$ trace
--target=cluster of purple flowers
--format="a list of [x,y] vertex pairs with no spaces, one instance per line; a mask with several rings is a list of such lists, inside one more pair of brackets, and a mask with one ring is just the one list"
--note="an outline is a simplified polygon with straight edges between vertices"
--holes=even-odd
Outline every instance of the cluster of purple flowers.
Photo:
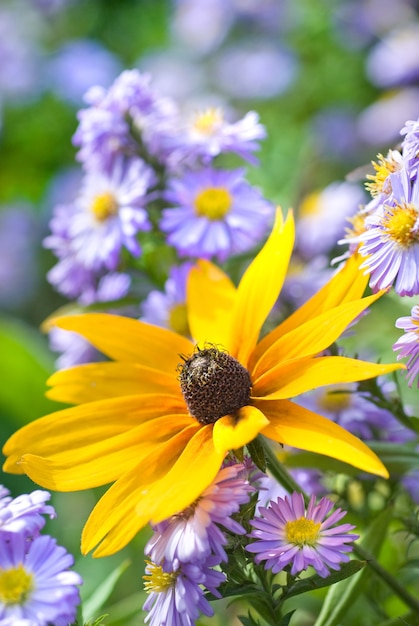
[[145,552],[148,557],[145,577],[145,588],[149,595],[143,607],[148,613],[145,622],[149,622],[151,626],[162,626],[171,623],[181,626],[192,626],[201,613],[208,616],[213,615],[213,611],[204,594],[205,588],[216,597],[221,597],[217,589],[224,580],[226,575],[214,568],[228,559],[225,549],[228,540],[220,525],[233,534],[244,535],[246,530],[231,516],[239,511],[241,505],[247,503],[254,489],[249,469],[243,464],[238,463],[223,467],[211,485],[205,490],[194,504],[178,514],[154,526],[154,534],[146,545]]
[[49,492],[39,490],[13,498],[9,494],[8,490],[0,485],[0,623],[16,626],[67,626],[75,621],[77,607],[80,601],[78,586],[83,582],[78,574],[68,569],[73,565],[73,557],[50,536],[39,534],[45,523],[44,515],[55,518],[54,508],[46,503],[50,498]]
[[89,304],[100,300],[101,280],[110,273],[124,276],[126,280],[113,282],[114,292],[107,295],[114,300],[124,297],[129,289],[128,271],[142,255],[141,237],[149,245],[151,236],[141,235],[152,230],[183,258],[214,258],[224,260],[231,255],[249,250],[263,237],[273,216],[273,207],[258,191],[246,182],[244,169],[225,170],[217,166],[216,159],[221,154],[234,153],[243,159],[254,162],[254,153],[265,133],[256,113],[251,112],[235,123],[228,123],[219,109],[209,109],[184,120],[174,101],[158,94],[151,84],[151,77],[136,70],[128,70],[121,73],[108,90],[98,87],[91,88],[86,95],[88,107],[78,112],[79,125],[74,136],[74,143],[78,148],[77,157],[83,168],[83,180],[80,191],[73,203],[56,206],[50,225],[51,233],[44,243],[59,259],[48,275],[50,282],[67,297]]
[[[340,243],[349,243],[351,253],[358,251],[361,256],[366,258],[360,266],[370,275],[369,284],[373,291],[389,289],[393,286],[396,293],[401,296],[419,296],[419,120],[406,122],[401,132],[404,137],[400,150],[389,150],[386,156],[379,154],[376,162],[373,162],[375,173],[367,176],[368,181],[366,186],[371,195],[371,200],[350,220],[352,224],[345,237]],[[411,319],[402,318],[396,322],[396,326],[404,329],[407,334],[394,344],[394,350],[401,351],[399,358],[408,356],[408,381],[411,386],[418,373],[416,364],[419,353],[419,335],[417,331],[417,312],[414,307]]]

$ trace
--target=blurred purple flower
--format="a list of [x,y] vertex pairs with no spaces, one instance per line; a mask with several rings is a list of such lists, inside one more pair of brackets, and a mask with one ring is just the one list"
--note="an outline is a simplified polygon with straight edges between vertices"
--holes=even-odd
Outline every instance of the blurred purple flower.
[[229,0],[174,0],[174,13],[171,26],[172,34],[178,42],[198,55],[206,55],[215,50],[223,41],[227,35],[234,21],[235,13]]
[[373,47],[368,56],[367,61],[367,73],[372,83],[380,87],[392,87],[417,81],[419,77],[419,48],[418,44],[419,32],[419,23],[408,23],[392,31],[388,34]]
[[255,99],[260,100],[272,98],[286,91],[292,84],[296,78],[298,70],[298,61],[293,53],[273,41],[268,41],[264,38],[242,42],[221,51],[214,64],[214,74],[217,85],[231,97],[242,99]]
[[164,288],[164,292],[156,290],[151,291],[142,304],[142,321],[169,329],[186,336],[190,336],[186,308],[186,286],[187,280],[192,263],[185,263],[180,266],[171,268],[169,275]]
[[160,225],[163,232],[167,233],[167,242],[176,248],[181,255],[185,256],[207,258],[215,257],[222,261],[231,255],[247,251],[262,239],[273,217],[273,206],[264,199],[259,192],[245,181],[243,169],[229,171],[208,168],[195,172],[188,172],[180,179],[173,179],[169,181],[165,198],[171,207],[163,210]]
[[296,243],[299,254],[305,259],[311,259],[317,255],[330,253],[344,233],[348,218],[356,213],[359,207],[365,200],[365,195],[361,186],[347,182],[334,182],[319,192],[312,193],[304,199],[299,209],[296,230]]
[[104,87],[108,87],[121,70],[121,65],[114,55],[98,43],[92,40],[76,40],[65,42],[50,59],[45,71],[48,87],[54,91],[58,97],[78,106],[82,103],[85,92],[93,85],[100,85]]

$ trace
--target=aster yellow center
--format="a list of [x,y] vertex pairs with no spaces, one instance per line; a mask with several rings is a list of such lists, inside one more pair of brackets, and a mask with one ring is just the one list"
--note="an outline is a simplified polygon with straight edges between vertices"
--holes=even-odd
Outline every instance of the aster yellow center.
[[212,107],[196,115],[196,116],[193,122],[193,127],[199,134],[210,136],[214,131],[223,121],[223,115],[221,109]]
[[177,572],[164,572],[161,566],[155,564],[147,560],[148,573],[143,576],[145,592],[149,593],[153,592],[158,593],[165,592],[174,585],[177,577]]
[[325,390],[319,397],[317,401],[318,404],[321,409],[332,412],[339,412],[346,409],[350,407],[351,401],[351,394],[346,391],[331,391]]
[[353,216],[346,219],[351,225],[345,229],[345,237],[350,238],[361,235],[365,230],[365,215],[359,212]]
[[407,248],[415,243],[419,243],[419,229],[417,223],[419,226],[419,212],[415,206],[407,204],[402,204],[390,209],[385,216],[383,222],[386,230],[391,239],[398,243],[401,246]]
[[317,541],[319,533],[321,527],[321,523],[316,523],[312,520],[303,517],[296,520],[288,521],[285,526],[285,534],[288,542],[299,546],[310,545],[315,545]]
[[109,192],[104,192],[104,193],[97,195],[94,199],[91,206],[91,210],[95,217],[99,222],[103,222],[113,216],[117,214],[118,210],[118,204],[113,194]]
[[25,602],[33,588],[33,574],[27,573],[22,564],[16,567],[9,569],[0,569],[0,603],[5,605],[22,604]]
[[377,154],[377,161],[379,162],[371,161],[375,171],[375,174],[367,174],[366,178],[370,181],[365,184],[366,189],[370,192],[373,197],[377,196],[381,193],[389,194],[391,191],[391,185],[388,176],[396,171],[400,168],[400,164],[389,154],[386,158],[381,154]]
[[188,321],[186,304],[181,303],[172,307],[169,313],[169,325],[170,329],[181,335],[185,336],[189,336],[190,333]]
[[200,217],[206,217],[211,220],[221,220],[230,211],[232,204],[232,197],[228,190],[224,188],[217,188],[215,187],[206,189],[197,195],[194,202],[196,215]]

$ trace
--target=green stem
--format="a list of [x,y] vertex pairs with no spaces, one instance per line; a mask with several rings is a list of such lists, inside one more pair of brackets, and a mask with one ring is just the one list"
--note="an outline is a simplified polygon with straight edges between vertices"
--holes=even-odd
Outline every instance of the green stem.
[[377,562],[374,556],[358,544],[354,544],[354,552],[358,557],[367,562],[367,563],[374,571],[387,585],[393,592],[401,598],[403,602],[417,614],[419,615],[419,601],[415,598],[385,569]]
[[278,459],[271,446],[263,437],[259,436],[259,441],[263,448],[266,459],[267,467],[272,475],[286,490],[289,494],[295,491],[301,492],[306,503],[308,502],[309,498],[302,490],[300,486],[296,482]]

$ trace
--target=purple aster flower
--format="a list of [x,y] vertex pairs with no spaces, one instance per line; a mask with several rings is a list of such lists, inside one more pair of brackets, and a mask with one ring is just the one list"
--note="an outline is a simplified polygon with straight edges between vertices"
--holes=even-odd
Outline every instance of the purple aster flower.
[[380,87],[391,87],[416,81],[419,77],[419,53],[417,43],[419,35],[419,23],[413,23],[409,21],[404,27],[400,27],[393,30],[373,47],[368,56],[367,61],[367,73],[372,83]]
[[138,231],[148,231],[151,227],[144,206],[148,199],[148,191],[155,181],[154,172],[140,158],[126,159],[116,159],[110,173],[92,170],[87,173],[80,196],[76,200],[72,206],[58,206],[50,223],[52,234],[43,241],[46,247],[52,249],[59,258],[67,258],[72,255],[74,261],[87,271],[116,270],[120,260],[121,250],[126,247],[133,256],[138,256],[141,251],[137,238]]
[[183,178],[170,180],[165,197],[172,207],[163,210],[160,227],[167,235],[167,241],[176,248],[181,255],[185,256],[206,258],[217,257],[219,261],[223,261],[231,255],[247,251],[262,239],[273,217],[273,206],[265,200],[259,192],[244,180],[244,171],[241,169],[229,171],[208,168],[200,171],[186,173]]
[[171,268],[168,279],[165,284],[164,292],[156,290],[151,291],[142,304],[142,310],[143,314],[141,318],[145,322],[167,328],[186,336],[190,335],[186,309],[186,286],[187,280],[192,263],[185,263],[180,266]]
[[419,504],[419,470],[417,469],[411,471],[402,477],[401,482],[404,487],[408,493],[410,497],[415,504]]
[[407,121],[401,130],[401,134],[405,136],[402,143],[403,155],[406,162],[411,165],[418,162],[417,161],[419,153],[419,119],[415,120],[416,121],[411,120]]
[[221,597],[216,588],[226,579],[224,574],[211,568],[219,564],[219,558],[211,556],[205,563],[187,563],[175,562],[170,569],[161,566],[150,561],[147,562],[146,571],[144,578],[146,591],[149,595],[143,607],[148,613],[144,621],[151,626],[164,626],[171,624],[178,626],[195,626],[196,621],[201,613],[207,616],[211,616],[215,613],[204,595],[204,587],[217,597]]
[[9,535],[8,539],[0,533],[0,623],[25,624],[32,626],[67,626],[75,621],[77,605],[80,601],[77,585],[82,584],[82,579],[78,574],[67,569],[73,565],[73,558],[64,548],[57,545],[55,540],[49,536],[38,536],[28,543],[24,535],[20,533]]
[[419,293],[419,181],[415,180],[412,183],[406,168],[390,175],[392,193],[391,198],[372,214],[365,218],[366,230],[359,237],[360,244],[359,253],[367,258],[360,267],[371,273],[370,285],[373,290],[385,289],[395,283],[395,291],[400,295],[414,295]]
[[211,554],[216,555],[220,561],[227,561],[227,555],[223,546],[227,544],[227,538],[217,525],[221,525],[232,533],[239,534],[245,534],[245,529],[230,516],[238,512],[241,505],[248,502],[250,492],[255,491],[245,477],[245,468],[242,463],[222,468],[213,482],[189,508],[154,526],[154,534],[147,544],[144,552],[156,563],[172,563],[177,560],[183,562],[192,562],[203,561]]
[[259,149],[259,140],[266,138],[266,129],[260,124],[258,114],[252,111],[247,113],[243,118],[234,123],[228,122],[224,117],[223,111],[219,108],[212,107],[193,115],[186,124],[179,123],[179,128],[176,137],[173,141],[173,145],[168,164],[171,169],[176,169],[177,164],[194,164],[198,158],[205,164],[209,164],[215,157],[223,153],[231,152],[250,162],[256,163],[253,153]]
[[250,522],[254,529],[249,535],[257,540],[245,548],[256,555],[256,564],[266,560],[265,569],[271,569],[274,574],[291,565],[291,573],[294,577],[311,565],[321,577],[326,578],[331,570],[340,570],[340,563],[349,561],[348,553],[354,548],[349,544],[360,536],[348,533],[356,527],[349,524],[334,525],[347,514],[339,508],[331,513],[334,503],[323,496],[317,505],[313,494],[306,510],[302,494],[295,492],[290,496],[279,498],[267,507],[260,509],[261,517]]
[[0,535],[12,533],[21,533],[27,538],[36,536],[45,524],[45,519],[42,515],[47,515],[51,518],[55,517],[55,509],[50,505],[45,504],[51,497],[48,491],[35,490],[30,494],[23,494],[15,498],[10,497],[8,490],[0,485]]
[[[411,311],[411,316],[401,317],[396,321],[396,327],[404,330],[404,333],[393,346],[393,351],[400,351],[396,359],[408,358],[407,365],[407,374],[406,378],[410,387],[419,375],[419,305],[415,305]],[[419,379],[417,384],[419,388]]]

